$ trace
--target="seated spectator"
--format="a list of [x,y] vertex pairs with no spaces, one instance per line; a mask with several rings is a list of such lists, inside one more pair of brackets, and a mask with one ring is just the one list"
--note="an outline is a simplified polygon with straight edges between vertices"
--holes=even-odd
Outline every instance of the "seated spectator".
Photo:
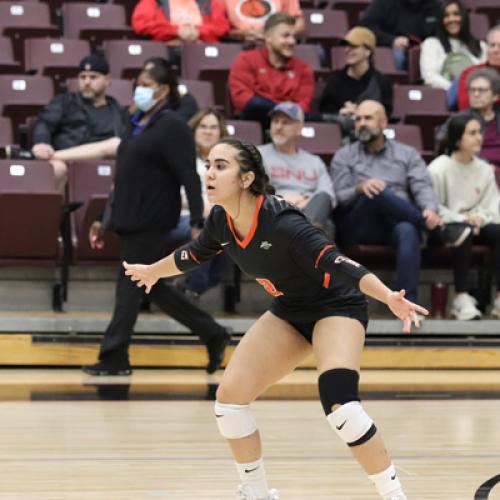
[[232,100],[236,113],[240,114],[242,119],[259,121],[267,129],[269,125],[269,113],[278,102],[292,101],[299,104],[306,113],[310,110],[314,89],[314,78],[312,69],[307,63],[293,56],[296,41],[294,32],[295,18],[283,13],[278,13],[269,17],[265,23],[264,30],[265,46],[240,53],[236,59],[231,69],[228,82]]
[[[486,60],[486,42],[478,41],[470,32],[469,18],[467,10],[459,0],[447,0],[442,4],[440,18],[437,24],[437,35],[424,40],[421,46],[420,65],[420,70],[424,83],[434,88],[438,88],[448,91],[453,81],[459,77],[462,71],[468,67],[482,63]],[[448,102],[451,110],[456,107],[456,102]]]
[[139,0],[134,9],[131,20],[133,29],[138,35],[147,36],[153,40],[177,43],[182,42],[218,42],[220,38],[227,34],[229,30],[229,23],[226,17],[224,6],[219,0],[197,0],[193,1],[183,0],[179,1],[159,0]]
[[457,96],[458,105],[458,109],[462,110],[470,107],[469,96],[467,85],[467,79],[469,74],[483,67],[490,67],[495,70],[500,74],[500,23],[488,32],[486,39],[487,46],[486,59],[486,63],[468,67],[462,72],[459,78],[457,86],[458,98]]
[[[496,104],[500,96],[500,77],[496,71],[491,68],[483,67],[469,74],[467,80],[467,85],[469,96],[470,108],[461,112],[467,114],[474,113],[479,121],[481,122],[483,135],[482,146],[479,156],[493,165],[500,171],[500,106]],[[440,144],[439,153],[443,154],[442,145],[447,134],[447,130],[451,117],[439,130],[437,136],[437,143]]]
[[[206,161],[211,148],[224,136],[228,135],[225,119],[221,113],[209,108],[200,111],[187,123],[193,131],[196,147],[197,156],[196,160],[197,172],[201,179],[202,193],[204,205],[204,217],[208,216],[212,207],[208,200],[204,180],[206,169]],[[211,260],[204,263],[197,269],[188,273],[177,281],[177,287],[189,297],[196,298],[209,289],[219,284],[231,265],[231,260],[222,252]],[[185,243],[191,239],[190,215],[188,208],[188,201],[183,187],[181,191],[182,201],[182,208],[181,217],[177,226],[171,233],[172,248],[176,248],[180,244]]]
[[436,27],[440,14],[440,2],[436,0],[372,0],[361,16],[360,23],[373,31],[379,45],[393,47],[394,58],[397,70],[407,70],[407,51],[410,46],[420,44],[425,38],[436,35]]
[[[319,102],[319,110],[322,114],[322,121],[340,122],[343,129],[344,134],[350,133],[354,128],[354,118],[358,103],[368,99],[381,102],[390,116],[392,112],[393,100],[393,88],[391,79],[374,69],[373,58],[376,41],[374,34],[365,27],[355,27],[350,30],[343,39],[343,43],[346,47],[345,51],[346,65],[343,69],[333,71],[328,80]],[[339,120],[339,116],[344,119]]]
[[379,102],[367,100],[359,104],[356,111],[356,135],[359,141],[341,148],[334,156],[331,166],[331,174],[338,205],[336,216],[337,239],[341,245],[366,244],[391,245],[396,250],[397,289],[405,289],[408,300],[416,300],[421,257],[422,231],[437,229],[441,222],[437,213],[438,204],[426,166],[416,149],[393,140],[386,139],[383,132],[387,125],[387,117],[383,107]]
[[332,210],[335,206],[335,198],[331,181],[325,165],[320,157],[307,152],[297,146],[297,139],[300,135],[304,122],[304,114],[300,106],[291,102],[285,102],[277,105],[271,112],[270,132],[272,143],[257,147],[263,158],[264,166],[277,195],[293,203],[305,213],[314,225],[321,228],[332,241],[334,237],[333,222],[331,218]]
[[295,34],[297,36],[304,32],[305,23],[300,6],[299,0],[225,0],[226,11],[230,24],[229,38],[250,43],[254,43],[263,40],[263,33],[264,23],[272,13],[282,12],[295,18]]
[[491,314],[500,319],[500,216],[499,212],[500,196],[496,183],[492,166],[476,156],[481,149],[482,141],[481,124],[475,115],[463,113],[452,118],[448,124],[446,140],[446,154],[439,156],[428,167],[439,202],[439,213],[445,223],[450,223],[469,229],[460,245],[453,248],[454,285],[456,294],[451,309],[451,315],[460,320],[480,319],[481,315],[474,298],[468,294],[471,262],[472,262],[471,248],[473,244],[480,244],[492,247],[494,254],[494,267],[497,289],[496,296]]
[[109,67],[107,61],[98,55],[90,55],[81,60],[79,67],[80,71],[78,76],[79,86],[79,92],[61,94],[57,96],[45,107],[41,110],[34,126],[32,153],[36,159],[45,160],[50,160],[54,168],[58,186],[63,190],[67,175],[67,166],[65,162],[54,157],[55,152],[76,146],[112,138],[117,139],[126,132],[128,127],[128,120],[127,111],[112,97],[105,94],[110,84]]

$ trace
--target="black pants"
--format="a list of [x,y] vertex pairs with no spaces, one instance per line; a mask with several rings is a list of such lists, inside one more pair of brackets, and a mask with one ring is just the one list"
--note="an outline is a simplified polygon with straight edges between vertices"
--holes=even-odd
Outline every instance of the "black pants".
[[475,236],[471,235],[460,246],[453,249],[454,281],[456,292],[466,292],[469,288],[469,276],[472,260],[472,245],[477,244],[493,247],[494,252],[494,271],[496,280],[497,290],[500,290],[500,224],[486,224],[480,231],[479,235]]
[[[134,326],[138,316],[141,301],[144,291],[136,286],[124,273],[123,267],[119,269],[115,293],[115,305],[112,319],[103,337],[99,356],[99,360],[121,363],[128,363],[128,350]],[[209,314],[195,306],[180,293],[160,280],[151,290],[149,297],[163,311],[179,322],[186,326],[198,335],[203,343],[207,344],[211,338],[224,332],[224,328],[216,322]],[[121,237],[121,259],[131,263],[138,263],[149,264],[166,256],[168,244],[168,234],[142,233]]]

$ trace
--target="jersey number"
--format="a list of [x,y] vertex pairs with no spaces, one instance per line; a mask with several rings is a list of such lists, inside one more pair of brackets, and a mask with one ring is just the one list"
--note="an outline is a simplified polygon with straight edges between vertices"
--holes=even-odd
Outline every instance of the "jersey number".
[[277,297],[283,295],[283,292],[277,290],[272,282],[267,279],[263,279],[257,278],[256,280],[259,284],[263,286],[266,292],[275,297]]

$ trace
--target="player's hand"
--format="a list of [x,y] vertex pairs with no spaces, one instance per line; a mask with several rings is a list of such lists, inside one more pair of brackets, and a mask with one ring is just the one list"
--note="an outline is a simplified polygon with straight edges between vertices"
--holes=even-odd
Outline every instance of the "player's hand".
[[363,194],[367,197],[371,199],[375,196],[382,192],[386,188],[386,183],[382,180],[372,178],[374,179],[369,179],[358,184],[356,189],[358,193]]
[[391,292],[387,298],[387,304],[393,314],[403,321],[403,333],[410,333],[412,323],[414,323],[417,328],[420,327],[420,320],[418,317],[418,313],[426,316],[430,313],[424,308],[405,299],[405,290],[401,290],[398,292]]
[[137,283],[137,287],[145,286],[145,291],[148,295],[153,286],[155,285],[159,278],[154,271],[153,265],[129,264],[123,260],[123,265],[125,269],[125,275],[129,276],[132,281]]
[[101,250],[104,246],[103,235],[104,233],[101,221],[94,221],[89,229],[89,243],[91,248]]

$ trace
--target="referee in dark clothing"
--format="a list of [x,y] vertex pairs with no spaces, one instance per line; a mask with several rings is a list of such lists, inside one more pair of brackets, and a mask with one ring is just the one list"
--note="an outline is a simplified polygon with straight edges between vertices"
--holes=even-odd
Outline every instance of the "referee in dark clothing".
[[[167,253],[169,232],[177,225],[181,207],[180,186],[184,185],[189,202],[193,237],[197,237],[203,225],[203,204],[199,177],[196,171],[194,138],[191,131],[177,113],[167,109],[167,98],[170,92],[168,73],[160,65],[140,73],[134,95],[134,102],[139,111],[131,117],[131,133],[122,140],[117,153],[116,171],[109,227],[121,237],[121,259],[130,262],[155,262]],[[86,373],[93,375],[127,375],[131,373],[128,350],[133,329],[139,312],[143,291],[135,286],[120,269],[116,289],[116,301],[112,319],[104,335],[97,364],[82,367]],[[166,313],[198,334],[207,348],[209,359],[207,372],[214,372],[222,361],[225,347],[229,341],[229,333],[209,315],[188,301],[184,295],[162,282],[158,282],[151,291],[151,299]]]

